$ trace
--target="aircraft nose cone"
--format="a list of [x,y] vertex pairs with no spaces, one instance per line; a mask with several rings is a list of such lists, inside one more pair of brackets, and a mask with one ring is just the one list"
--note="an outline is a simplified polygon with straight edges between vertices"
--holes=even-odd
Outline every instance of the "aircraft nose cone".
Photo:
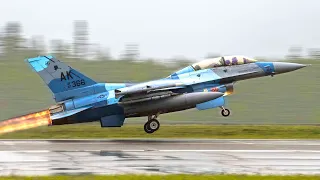
[[274,68],[276,74],[284,73],[296,70],[302,68],[307,66],[303,64],[294,63],[282,62],[281,62],[273,62]]

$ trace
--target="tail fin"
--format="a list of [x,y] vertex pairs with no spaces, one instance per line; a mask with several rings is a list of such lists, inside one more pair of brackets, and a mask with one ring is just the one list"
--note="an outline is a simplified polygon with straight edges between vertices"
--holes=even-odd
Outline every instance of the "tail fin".
[[[89,86],[96,84],[96,82],[76,70],[65,64],[60,61],[52,56],[41,56],[37,57],[26,59],[26,61],[36,73],[40,76],[50,89],[53,93],[55,95],[56,101],[66,100],[72,94],[74,95],[74,90],[76,90],[84,87]],[[57,99],[57,95],[63,97]],[[69,93],[70,95],[65,95]]]

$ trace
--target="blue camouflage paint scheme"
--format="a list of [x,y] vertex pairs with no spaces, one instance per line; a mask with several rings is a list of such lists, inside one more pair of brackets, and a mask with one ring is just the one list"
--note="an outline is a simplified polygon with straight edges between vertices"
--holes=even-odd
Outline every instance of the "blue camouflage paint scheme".
[[52,56],[37,56],[39,57],[31,58],[27,59],[26,61],[33,70],[36,71],[48,86],[51,91],[53,92],[56,102],[62,101],[73,98],[81,96],[85,96],[90,95],[97,92],[92,91],[97,83],[83,74],[61,62],[57,59]]
[[108,91],[118,89],[123,88],[127,86],[125,83],[105,83],[105,89]]
[[58,93],[54,93],[54,98],[56,101],[57,102],[64,101],[70,99],[72,99],[80,97],[88,96],[99,93],[104,92],[106,91],[104,83],[99,83],[97,84],[77,89],[75,89],[68,91],[63,91]]
[[182,82],[186,85],[191,85],[195,84],[204,83],[210,81],[212,81],[220,79],[220,78],[221,77],[216,74],[210,69],[204,69],[206,70],[201,70],[192,72],[185,74],[178,75],[179,78],[181,82]]
[[178,74],[175,73],[171,75],[170,78],[173,79],[179,79]]
[[199,110],[204,110],[218,107],[226,105],[225,104],[225,97],[219,97],[219,98],[209,101],[202,103],[196,105],[196,108]]
[[[63,104],[64,111],[51,116],[53,120],[61,118],[65,118],[68,123],[74,123],[89,122],[99,120],[102,127],[117,127],[122,126],[126,117],[134,117],[125,115],[125,106],[121,106],[120,100],[124,97],[140,97],[150,100],[149,93],[157,93],[168,92],[175,93],[179,95],[186,93],[199,92],[207,91],[224,93],[224,96],[199,104],[188,105],[187,108],[195,107],[199,110],[210,109],[225,105],[226,101],[226,96],[233,93],[233,83],[239,80],[270,75],[275,74],[275,68],[273,62],[256,62],[255,60],[242,57],[230,56],[224,60],[224,58],[212,58],[213,62],[209,59],[181,69],[165,78],[146,82],[133,84],[119,83],[98,83],[90,78],[69,66],[52,56],[37,56],[39,57],[30,58],[26,60],[29,65],[44,81],[48,86],[52,92],[55,100],[58,104]],[[233,66],[237,68],[230,68]]]
[[[46,68],[48,67],[47,64],[49,61],[49,59],[42,57],[34,57],[36,58],[31,58],[24,60],[29,63],[29,64],[32,68],[34,70],[37,72],[42,71]],[[48,58],[52,58],[52,56],[47,56]]]
[[63,92],[67,90],[71,90],[76,89],[78,88],[67,88],[69,82],[70,84],[73,81],[80,80],[84,80],[86,84],[86,86],[90,86],[96,84],[96,82],[80,73],[77,71],[73,69],[70,70],[71,73],[75,75],[74,79],[70,80],[66,80],[65,82],[62,82],[60,78],[59,79],[55,79],[51,81],[48,85],[52,92],[55,93]]
[[274,66],[272,62],[255,62],[255,64],[256,64],[267,74],[271,74],[275,72]]
[[195,71],[194,70],[192,66],[188,66],[184,68],[180,70],[179,70],[176,72],[170,75],[169,78],[174,79],[179,79],[179,76],[178,75],[187,73],[191,72]]

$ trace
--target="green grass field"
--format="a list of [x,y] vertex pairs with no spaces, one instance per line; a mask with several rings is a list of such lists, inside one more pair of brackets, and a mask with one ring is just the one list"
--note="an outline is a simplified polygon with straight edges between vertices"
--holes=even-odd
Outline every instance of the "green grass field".
[[150,180],[148,179],[157,180],[319,180],[320,176],[262,176],[254,175],[256,176],[238,175],[125,175],[109,176],[87,175],[82,176],[43,176],[35,177],[37,176],[31,177],[0,177],[0,180],[72,180],[100,180],[104,179],[113,180]]
[[285,139],[320,139],[320,126],[295,126],[287,125],[289,126],[277,125],[258,125],[254,126],[238,125],[237,126],[231,125],[164,125],[156,132],[152,134],[146,134],[143,129],[142,125],[126,125],[120,128],[101,128],[99,123],[89,123],[89,124],[42,127],[20,131],[0,135],[0,139],[88,139],[97,138],[101,139],[106,138],[117,138],[121,139],[126,138],[205,138],[238,139],[242,138],[249,139],[276,139],[280,138]]
[[[320,60],[313,61],[300,61],[300,63],[309,64],[313,64],[312,66],[293,72],[273,77],[266,77],[238,82],[235,86],[235,94],[229,97],[227,105],[232,111],[232,115],[227,118],[222,118],[218,109],[207,110],[203,111],[189,110],[160,116],[163,121],[202,123],[254,123],[258,124],[291,123],[320,123]],[[55,103],[51,99],[51,94],[37,74],[31,71],[21,58],[21,61],[8,62],[6,61],[0,62],[0,71],[2,75],[0,78],[0,121],[11,117],[20,115],[46,108]],[[120,61],[86,62],[80,61],[78,62],[67,62],[68,64],[100,82],[107,82],[144,81],[164,77],[175,71],[179,67],[168,67],[150,62],[138,63],[139,62]],[[145,120],[145,118],[128,119],[129,123],[139,122],[138,120]]]

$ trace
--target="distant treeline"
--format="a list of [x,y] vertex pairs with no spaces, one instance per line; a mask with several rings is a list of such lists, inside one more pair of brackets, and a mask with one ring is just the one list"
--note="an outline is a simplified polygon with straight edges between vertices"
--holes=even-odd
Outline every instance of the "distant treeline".
[[[73,37],[72,44],[61,39],[53,39],[46,43],[45,40],[44,35],[34,35],[29,38],[23,37],[23,27],[20,22],[7,22],[4,27],[0,27],[0,61],[12,61],[24,59],[27,57],[31,57],[50,53],[51,54],[59,58],[74,60],[118,60],[116,59],[137,61],[141,60],[140,53],[139,44],[133,43],[124,45],[124,49],[119,57],[112,57],[108,48],[105,48],[98,44],[90,43],[89,38],[88,21],[79,20],[74,22],[73,27]],[[299,59],[303,58],[316,59],[320,59],[320,48],[304,49],[298,46],[289,47],[287,59]],[[173,57],[170,61],[182,61],[186,62],[195,60],[180,56],[182,57]],[[218,57],[220,53],[209,53],[203,57],[207,58]],[[154,61],[163,62],[162,60],[157,60],[153,59]],[[307,50],[307,54],[303,52]],[[265,58],[257,58],[261,60]]]

